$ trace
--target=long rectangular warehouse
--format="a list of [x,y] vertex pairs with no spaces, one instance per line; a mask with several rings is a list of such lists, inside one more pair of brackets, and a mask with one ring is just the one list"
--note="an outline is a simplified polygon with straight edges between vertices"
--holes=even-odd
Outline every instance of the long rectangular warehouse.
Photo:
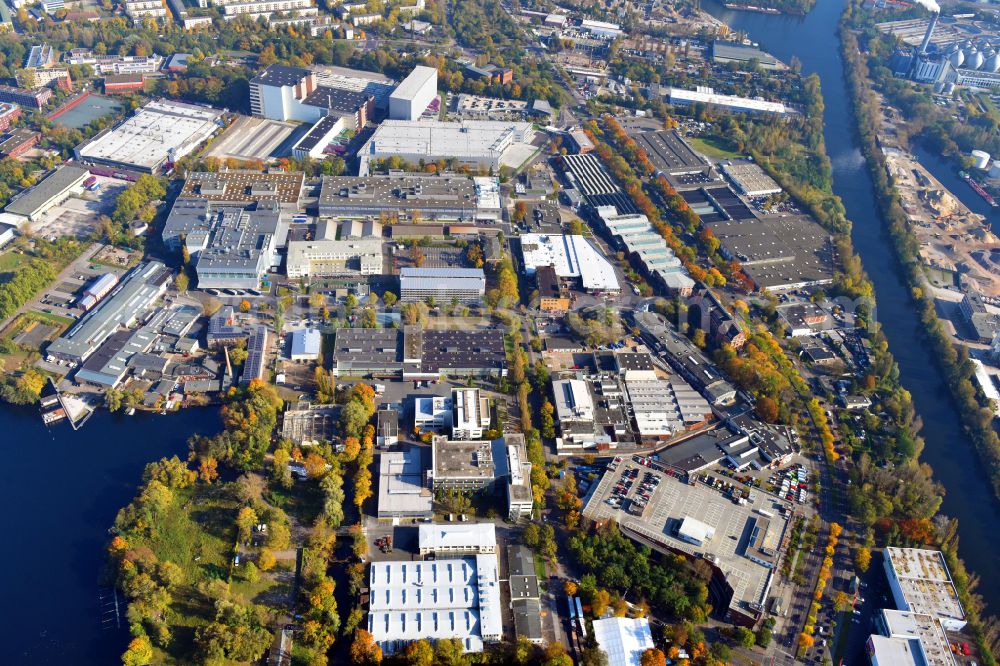
[[207,107],[164,100],[155,100],[136,110],[134,114],[116,127],[105,130],[75,149],[77,159],[89,163],[150,173],[159,173],[167,163],[173,163],[192,152],[218,130],[223,112]]
[[47,357],[79,363],[91,355],[113,333],[123,327],[128,328],[139,319],[165,291],[170,272],[163,263],[152,261],[138,265],[124,278],[115,290],[96,307],[86,314],[61,337],[51,343],[47,350]]

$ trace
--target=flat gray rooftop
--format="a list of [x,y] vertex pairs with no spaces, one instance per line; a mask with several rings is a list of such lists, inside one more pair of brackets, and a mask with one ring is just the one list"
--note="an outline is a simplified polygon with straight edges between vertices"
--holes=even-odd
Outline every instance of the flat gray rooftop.
[[[590,495],[584,509],[584,516],[596,522],[617,521],[626,535],[649,541],[661,547],[712,560],[721,571],[734,592],[729,606],[746,612],[748,604],[764,606],[775,571],[744,556],[754,528],[759,526],[764,516],[755,511],[762,508],[772,514],[765,539],[768,544],[781,544],[788,520],[778,512],[771,500],[759,492],[755,504],[736,505],[719,491],[700,483],[689,485],[676,478],[637,464],[626,457],[614,471],[606,472]],[[639,474],[628,496],[633,497],[646,472],[660,477],[660,482],[651,493],[650,500],[640,517],[608,504],[623,472],[631,468],[638,468]],[[674,527],[688,516],[715,529],[714,535],[699,546],[680,539],[674,533]]]

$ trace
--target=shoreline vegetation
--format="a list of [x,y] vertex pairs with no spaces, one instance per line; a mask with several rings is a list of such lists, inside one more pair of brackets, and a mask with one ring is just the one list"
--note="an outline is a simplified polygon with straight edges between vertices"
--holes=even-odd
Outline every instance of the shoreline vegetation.
[[918,306],[925,332],[945,373],[952,396],[959,411],[964,428],[972,438],[996,498],[1000,501],[1000,438],[993,426],[993,414],[988,400],[974,382],[974,369],[966,347],[953,345],[936,314],[933,296],[927,291],[916,238],[910,231],[894,185],[888,176],[878,143],[876,131],[876,115],[879,107],[861,83],[869,81],[869,68],[862,58],[858,39],[853,30],[854,5],[848,5],[841,26],[842,51],[846,65],[845,72],[852,94],[859,135],[876,191],[881,214],[892,236],[897,257],[904,271],[914,303]]
[[[917,260],[916,239],[907,227],[906,218],[894,186],[888,177],[877,139],[875,119],[879,109],[866,85],[868,78],[868,66],[862,56],[852,20],[858,8],[854,2],[847,4],[839,28],[845,77],[855,115],[858,134],[874,186],[879,214],[889,230],[898,261],[903,269],[914,303],[919,309],[927,338],[939,360],[964,427],[972,438],[985,467],[993,469],[989,474],[994,493],[1000,496],[1000,441],[992,427],[992,414],[988,407],[983,407],[972,380],[972,365],[964,347],[954,348],[936,315],[932,298],[925,289],[921,266]],[[991,637],[997,636],[996,618],[983,618],[981,600],[973,593],[974,577],[968,573],[958,555],[957,537],[953,527],[939,545],[951,570],[960,598],[968,616],[969,627],[985,664],[992,666],[996,662],[990,648]]]

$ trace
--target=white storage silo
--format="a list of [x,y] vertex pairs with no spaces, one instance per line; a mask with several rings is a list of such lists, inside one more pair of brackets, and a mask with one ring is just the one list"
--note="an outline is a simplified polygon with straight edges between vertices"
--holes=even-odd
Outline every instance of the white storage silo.
[[981,150],[972,150],[970,154],[974,161],[973,167],[981,170],[986,169],[990,164],[990,154]]
[[1000,179],[1000,160],[994,160],[989,170],[988,175],[991,179]]

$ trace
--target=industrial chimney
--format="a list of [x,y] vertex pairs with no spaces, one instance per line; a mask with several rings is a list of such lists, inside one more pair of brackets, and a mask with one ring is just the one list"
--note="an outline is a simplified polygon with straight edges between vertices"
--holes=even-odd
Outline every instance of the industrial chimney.
[[921,55],[925,55],[929,46],[932,35],[939,17],[939,12],[932,12],[929,23],[918,53]]

